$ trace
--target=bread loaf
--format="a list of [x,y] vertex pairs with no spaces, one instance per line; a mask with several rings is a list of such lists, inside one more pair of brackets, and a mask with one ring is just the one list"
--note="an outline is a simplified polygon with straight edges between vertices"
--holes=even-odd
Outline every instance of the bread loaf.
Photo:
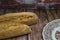
[[20,13],[11,13],[3,15],[0,16],[0,39],[8,38],[21,35],[27,34],[31,32],[31,30],[28,25],[31,25],[37,23],[38,19],[37,15],[35,13],[29,12],[22,12]]
[[0,23],[0,39],[3,39],[12,37],[22,35],[27,34],[31,32],[31,30],[28,25],[16,23],[11,23],[7,22],[9,23]]
[[37,15],[35,13],[29,12],[22,12],[20,13],[11,13],[4,15],[0,16],[0,22],[12,22],[17,23],[21,23],[25,24],[30,25],[37,23],[38,19]]

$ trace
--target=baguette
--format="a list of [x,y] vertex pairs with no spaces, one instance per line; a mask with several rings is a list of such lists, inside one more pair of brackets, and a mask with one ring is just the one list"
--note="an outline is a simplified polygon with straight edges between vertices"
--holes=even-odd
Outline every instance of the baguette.
[[31,12],[23,12],[19,13],[11,13],[0,16],[0,22],[12,22],[17,23],[21,23],[25,24],[30,25],[37,23],[38,19],[38,17],[35,13]]
[[0,39],[3,39],[12,37],[22,35],[27,34],[31,32],[31,30],[28,25],[16,23],[0,23]]

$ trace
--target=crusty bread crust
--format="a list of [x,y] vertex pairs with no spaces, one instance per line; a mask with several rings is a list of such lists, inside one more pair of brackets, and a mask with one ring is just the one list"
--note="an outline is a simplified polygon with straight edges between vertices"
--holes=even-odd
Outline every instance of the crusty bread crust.
[[22,35],[27,34],[31,32],[31,30],[28,25],[16,23],[3,23],[5,24],[0,24],[0,39],[2,39],[12,37]]
[[31,32],[31,30],[28,25],[31,25],[37,23],[38,19],[38,17],[35,13],[31,12],[23,12],[19,13],[11,13],[3,15],[0,16],[0,39],[2,39],[12,37],[22,35],[26,34]]
[[23,23],[29,25],[31,25],[37,23],[38,19],[38,17],[35,13],[31,12],[23,12],[19,13],[11,13],[0,16],[0,22],[3,21],[14,22]]

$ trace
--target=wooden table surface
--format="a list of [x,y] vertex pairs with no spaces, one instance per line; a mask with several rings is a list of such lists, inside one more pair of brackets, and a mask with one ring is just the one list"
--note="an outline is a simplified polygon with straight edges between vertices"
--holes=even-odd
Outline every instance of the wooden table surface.
[[34,12],[38,15],[39,19],[38,23],[30,26],[32,30],[31,34],[29,34],[22,36],[12,38],[6,39],[3,40],[43,40],[42,33],[43,27],[49,22],[55,19],[56,19],[60,18],[60,10],[35,10],[29,9],[31,10],[25,10],[21,9],[20,11],[22,12],[23,11],[27,11]]

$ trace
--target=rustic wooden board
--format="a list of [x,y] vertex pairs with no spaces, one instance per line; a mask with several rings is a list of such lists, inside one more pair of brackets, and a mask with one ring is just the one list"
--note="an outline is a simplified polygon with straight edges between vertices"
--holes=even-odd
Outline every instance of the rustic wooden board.
[[43,40],[42,33],[44,26],[49,22],[55,19],[60,18],[60,10],[39,10],[27,9],[29,10],[25,9],[27,10],[24,9],[19,10],[22,12],[23,11],[27,11],[34,12],[38,15],[39,19],[38,23],[34,25],[30,26],[32,30],[31,34],[26,35],[18,37],[7,39],[3,39],[6,40]]

